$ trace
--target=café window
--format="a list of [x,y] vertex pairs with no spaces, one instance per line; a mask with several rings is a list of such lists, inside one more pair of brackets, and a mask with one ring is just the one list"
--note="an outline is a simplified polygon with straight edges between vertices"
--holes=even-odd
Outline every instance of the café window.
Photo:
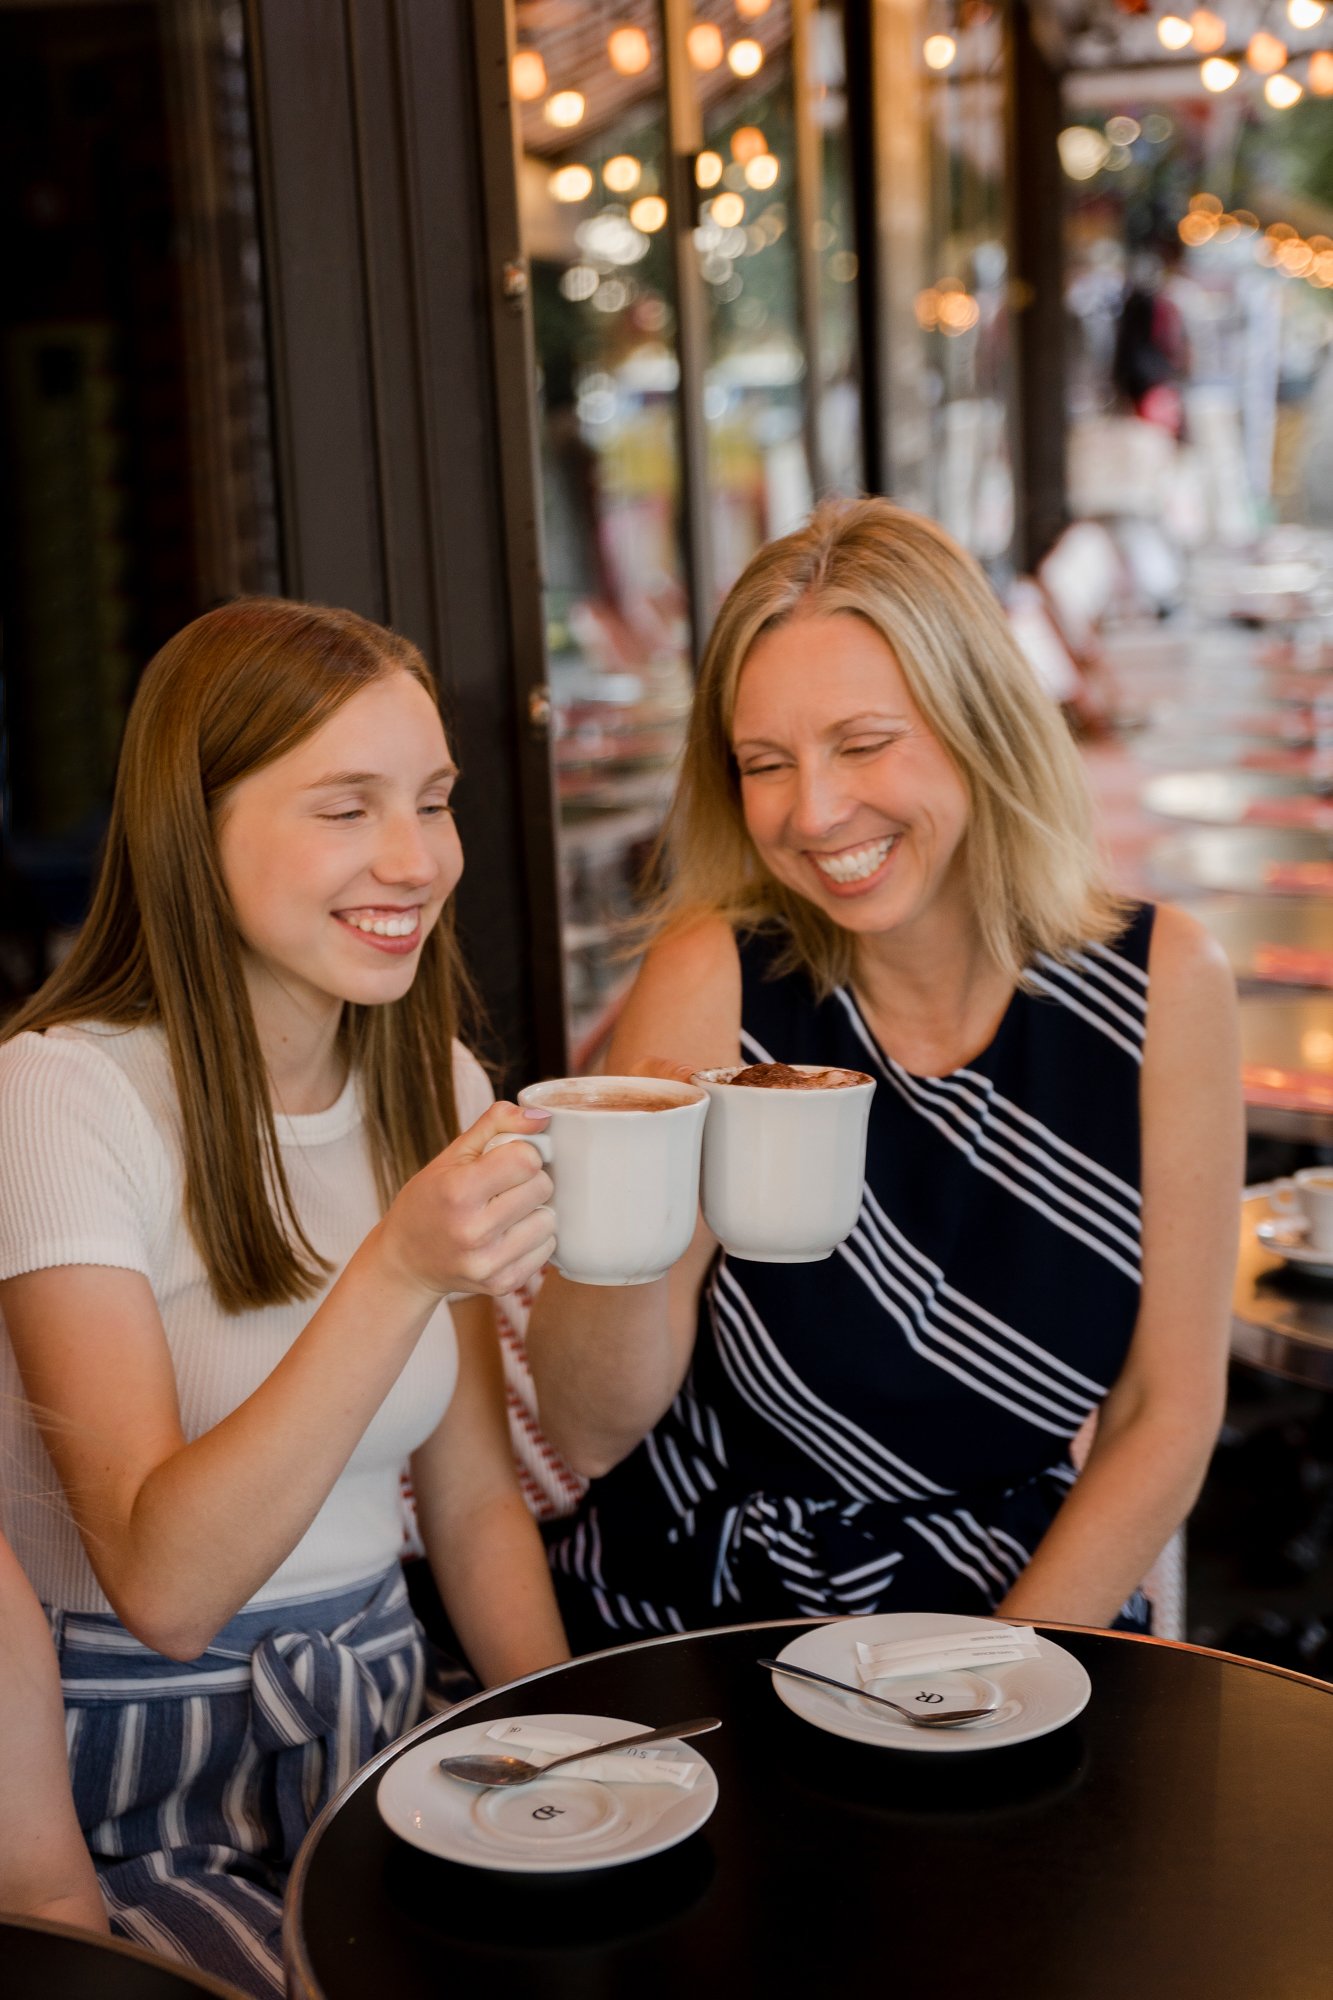
[[127,708],[141,667],[169,634],[222,598],[281,587],[243,11],[222,0],[115,0],[93,7],[36,6],[0,9],[0,178],[5,284],[1,303],[0,604],[5,650],[5,704],[0,720],[0,1005],[36,985],[84,910]]
[[523,247],[530,274],[533,357],[537,389],[546,666],[553,721],[566,990],[572,1063],[595,1061],[632,970],[631,928],[680,755],[698,652],[720,598],[761,543],[798,525],[820,493],[862,486],[855,229],[851,193],[842,7],[799,0],[667,0],[572,8],[544,0],[513,0],[510,75]]

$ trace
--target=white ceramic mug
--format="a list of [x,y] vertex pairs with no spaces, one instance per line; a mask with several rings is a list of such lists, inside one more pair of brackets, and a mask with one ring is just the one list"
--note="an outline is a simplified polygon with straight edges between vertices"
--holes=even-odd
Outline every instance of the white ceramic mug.
[[[706,1223],[730,1256],[774,1264],[825,1260],[854,1228],[862,1198],[870,1102],[875,1088],[872,1078],[822,1089],[761,1088],[730,1083],[743,1066],[697,1072],[694,1079],[708,1091],[710,1106],[703,1142],[702,1202]],[[824,1066],[800,1064],[789,1066],[813,1074]]]
[[1299,1171],[1270,1195],[1270,1205],[1277,1214],[1304,1224],[1306,1248],[1333,1254],[1333,1167],[1313,1167]]
[[596,1077],[557,1079],[524,1087],[517,1099],[525,1107],[550,1109],[550,1124],[538,1134],[504,1133],[487,1147],[521,1140],[536,1147],[553,1178],[556,1245],[552,1261],[567,1277],[581,1283],[607,1286],[646,1283],[662,1277],[687,1249],[697,1222],[702,1133],[710,1102],[705,1091],[693,1084],[649,1077]]

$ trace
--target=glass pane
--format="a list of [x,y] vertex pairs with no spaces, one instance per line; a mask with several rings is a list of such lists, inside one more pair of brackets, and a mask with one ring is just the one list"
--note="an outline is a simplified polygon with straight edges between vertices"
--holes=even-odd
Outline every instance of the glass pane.
[[530,263],[537,362],[545,549],[547,662],[553,702],[572,1061],[587,1058],[628,975],[618,928],[634,909],[639,878],[669,795],[690,695],[688,604],[681,542],[676,321],[667,199],[665,99],[659,17],[651,0],[626,0],[611,14],[539,0],[518,0],[512,83],[521,129],[520,201],[525,248]]
[[[1214,94],[1183,66],[1138,98],[1116,91],[1092,69],[1070,78],[1060,149],[1066,188],[1066,249],[1072,356],[1068,387],[1070,507],[1075,514],[1130,524],[1123,539],[1139,601],[1166,612],[1187,596],[1185,554],[1197,550],[1188,597],[1221,608],[1229,601],[1228,564],[1210,562],[1204,550],[1251,545],[1268,527],[1333,529],[1333,155],[1328,146],[1333,109],[1314,93],[1285,109],[1253,96],[1240,117],[1241,89]],[[1306,555],[1317,544],[1294,532],[1279,532],[1270,546],[1285,559]]]
[[860,382],[860,353],[857,299],[859,260],[855,226],[846,72],[845,11],[843,0],[827,0],[810,13],[807,73],[807,111],[815,137],[814,154],[819,180],[812,235],[819,291],[816,397],[817,484],[821,492],[859,494],[865,483]]
[[877,86],[884,136],[880,166],[885,239],[882,315],[888,369],[885,421],[890,491],[903,504],[933,515],[982,560],[1003,571],[1012,541],[1015,508],[1006,411],[1012,406],[1004,190],[1004,11],[980,0],[949,21],[927,0],[906,0],[877,16]]
[[1000,10],[983,7],[968,15],[969,25],[948,33],[929,33],[922,44],[921,71],[928,81],[930,113],[931,239],[933,266],[917,302],[917,317],[929,344],[928,392],[935,406],[930,511],[967,547],[988,564],[1002,563],[1013,537],[1014,501],[1008,430],[1010,366],[1004,195],[1004,32]]
[[730,0],[707,0],[696,8],[689,44],[703,115],[704,150],[698,158],[699,208],[694,238],[708,300],[708,345],[703,410],[707,421],[713,579],[719,600],[761,543],[798,525],[812,505],[814,486],[807,432],[807,332],[802,315],[791,8],[788,0],[737,10]]
[[123,723],[139,669],[168,635],[221,597],[279,587],[278,547],[241,7],[209,0],[94,7],[23,7],[0,10],[0,264],[6,278],[0,310],[0,425],[3,465],[0,606],[6,644],[6,698],[0,759],[5,849],[0,884],[0,999],[20,994],[43,976],[62,931],[81,919]]

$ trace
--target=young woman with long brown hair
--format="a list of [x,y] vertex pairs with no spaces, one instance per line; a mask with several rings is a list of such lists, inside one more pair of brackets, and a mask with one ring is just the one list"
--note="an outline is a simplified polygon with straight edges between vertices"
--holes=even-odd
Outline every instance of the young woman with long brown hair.
[[456,1629],[479,1675],[499,1681],[565,1656],[539,1538],[513,1477],[490,1301],[539,1269],[551,1247],[550,1183],[532,1148],[486,1143],[545,1121],[501,1102],[456,1036],[461,985],[449,900],[463,863],[450,800],[456,775],[430,674],[414,647],[353,614],[272,600],[244,600],[205,615],[167,644],[147,668],[129,719],[104,862],[89,919],[67,960],[9,1026],[0,1056],[0,1303],[10,1398],[0,1404],[13,1475],[6,1526],[51,1619],[64,1680],[75,1799],[116,1928],[141,1942],[199,1960],[256,1995],[281,1992],[278,1927],[284,1875],[314,1810],[360,1761],[416,1718],[421,1648],[399,1570],[401,1468],[410,1460],[424,1544]]
[[[1183,912],[1119,903],[1102,880],[1082,770],[1062,720],[1029,671],[982,572],[936,525],[877,499],[822,508],[805,528],[759,551],[724,603],[702,668],[666,844],[669,878],[654,938],[609,1052],[611,1069],[702,1069],[773,1060],[851,1067],[875,1078],[862,1212],[850,1238],[825,1263],[765,1265],[724,1254],[704,1229],[668,1279],[621,1295],[546,1280],[528,1334],[546,1432],[593,1485],[577,1519],[554,1530],[556,1573],[570,1636],[579,1649],[663,1627],[814,1613],[933,1610],[1100,1623],[1146,1616],[1135,1588],[1192,1504],[1221,1416],[1242,1142],[1234,997],[1227,968],[1206,936]],[[1089,1462],[1076,1481],[1069,1446],[1095,1409],[1100,1416]]]

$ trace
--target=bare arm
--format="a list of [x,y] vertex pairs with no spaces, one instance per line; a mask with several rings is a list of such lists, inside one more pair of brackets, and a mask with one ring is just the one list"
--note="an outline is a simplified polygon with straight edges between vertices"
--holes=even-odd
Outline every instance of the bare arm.
[[[701,1289],[716,1246],[701,1218],[691,1245],[667,1278],[652,1284],[611,1288],[575,1284],[549,1272],[534,1306],[526,1338],[543,1427],[573,1468],[587,1477],[605,1473],[635,1447],[668,1408],[689,1368]],[[688,931],[662,938],[647,954],[618,1025],[607,1064],[609,1074],[689,1072],[739,1061],[741,989],[739,960],[733,933],[720,919],[707,919]]]
[[487,1685],[509,1680],[570,1657],[540,1534],[520,1494],[509,1439],[499,1345],[490,1300],[476,1298],[452,1309],[459,1347],[459,1381],[441,1425],[413,1456],[412,1473],[420,1528],[434,1578],[470,1662]]
[[0,1301],[30,1401],[51,1418],[43,1434],[98,1581],[124,1624],[152,1648],[179,1659],[193,1659],[277,1568],[304,1534],[403,1366],[440,1296],[451,1290],[502,1292],[516,1288],[543,1263],[551,1247],[548,1179],[533,1148],[508,1145],[483,1158],[486,1141],[500,1131],[533,1129],[516,1107],[499,1103],[411,1181],[355,1253],[284,1358],[258,1388],[217,1426],[190,1443],[183,1437],[171,1358],[151,1287],[140,1273],[85,1266],[55,1267],[0,1284]]
[[0,1911],[58,1921],[105,1934],[108,1923],[91,1858],[77,1820],[70,1791],[63,1708],[57,1662],[45,1616],[9,1546],[0,1539],[0,1743],[3,1747],[4,1776],[0,1786]]
[[1151,951],[1149,1020],[1142,1080],[1143,1158],[1143,1283],[1141,1307],[1127,1361],[1102,1409],[1090,1459],[1028,1567],[999,1608],[1004,1615],[1097,1624],[1110,1622],[1195,1502],[1215,1441],[1224,1406],[1230,1304],[1236,1258],[1244,1131],[1239,1089],[1239,1050],[1233,984],[1221,954],[1191,918],[1165,907],[1157,915]]

